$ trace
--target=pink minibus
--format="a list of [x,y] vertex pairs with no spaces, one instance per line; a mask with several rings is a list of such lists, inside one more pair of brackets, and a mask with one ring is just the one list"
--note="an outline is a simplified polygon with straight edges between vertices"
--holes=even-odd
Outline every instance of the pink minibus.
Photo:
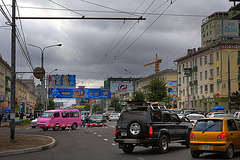
[[67,127],[71,127],[73,131],[74,130],[79,126],[81,126],[81,115],[78,109],[59,109],[57,110],[48,110],[44,112],[42,116],[39,117],[37,122],[37,126],[42,128],[45,131],[52,127],[55,132],[61,128],[63,130]]

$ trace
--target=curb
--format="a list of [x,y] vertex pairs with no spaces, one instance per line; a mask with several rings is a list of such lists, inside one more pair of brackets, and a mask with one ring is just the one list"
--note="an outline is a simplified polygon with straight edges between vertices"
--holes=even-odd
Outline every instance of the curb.
[[4,152],[0,152],[0,157],[15,155],[27,153],[39,151],[49,149],[49,148],[53,148],[55,146],[56,142],[57,141],[53,138],[49,136],[36,135],[30,135],[33,136],[45,137],[50,139],[53,141],[50,143],[45,145],[32,148],[21,149],[19,150],[15,150]]

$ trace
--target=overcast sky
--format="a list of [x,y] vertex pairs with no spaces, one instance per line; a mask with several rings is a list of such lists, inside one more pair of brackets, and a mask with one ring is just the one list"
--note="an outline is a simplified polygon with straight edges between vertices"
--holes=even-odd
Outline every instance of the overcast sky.
[[[214,12],[221,11],[227,11],[234,4],[226,0],[176,0],[171,2],[171,0],[121,0],[117,1],[113,0],[45,0],[38,1],[34,0],[22,0],[17,2],[17,17],[87,17],[131,18],[143,17],[147,20],[138,21],[106,20],[89,20],[85,19],[71,20],[38,20],[34,19],[28,20],[23,19],[16,21],[17,27],[21,34],[21,37],[25,39],[25,43],[36,45],[42,48],[61,43],[62,47],[54,47],[45,49],[44,54],[44,67],[47,73],[57,69],[59,70],[51,74],[67,74],[76,75],[78,85],[85,86],[88,88],[98,88],[104,85],[104,80],[110,77],[129,77],[133,75],[123,70],[126,69],[132,73],[136,77],[143,77],[154,73],[154,65],[144,67],[144,65],[154,61],[156,53],[162,60],[160,66],[160,70],[169,69],[177,69],[172,61],[187,54],[187,49],[200,47],[200,28],[203,19]],[[0,53],[5,61],[11,64],[11,28],[6,26],[7,20],[0,11]],[[17,44],[16,72],[23,72],[32,70],[20,49],[20,45]],[[41,53],[40,49],[27,45],[27,49],[31,58],[33,67],[41,66]],[[12,0],[2,0],[0,3],[7,15],[10,19]],[[24,78],[29,78],[32,74],[24,74]],[[39,81],[35,79],[37,85]]]

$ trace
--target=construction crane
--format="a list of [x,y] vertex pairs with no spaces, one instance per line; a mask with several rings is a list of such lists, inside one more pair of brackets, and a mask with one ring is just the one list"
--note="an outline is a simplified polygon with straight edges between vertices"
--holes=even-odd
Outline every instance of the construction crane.
[[158,59],[157,54],[156,55],[156,61],[146,64],[143,66],[145,67],[149,65],[155,64],[155,75],[157,72],[158,74],[160,70],[159,69],[159,63],[161,63],[162,59]]

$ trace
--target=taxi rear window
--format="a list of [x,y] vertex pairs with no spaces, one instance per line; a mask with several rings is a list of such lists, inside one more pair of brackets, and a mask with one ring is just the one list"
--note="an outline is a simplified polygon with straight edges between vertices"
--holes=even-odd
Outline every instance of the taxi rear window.
[[221,120],[214,120],[208,119],[206,120],[198,120],[196,124],[193,129],[193,131],[201,131],[205,132],[212,131],[222,131],[223,125],[223,121]]

